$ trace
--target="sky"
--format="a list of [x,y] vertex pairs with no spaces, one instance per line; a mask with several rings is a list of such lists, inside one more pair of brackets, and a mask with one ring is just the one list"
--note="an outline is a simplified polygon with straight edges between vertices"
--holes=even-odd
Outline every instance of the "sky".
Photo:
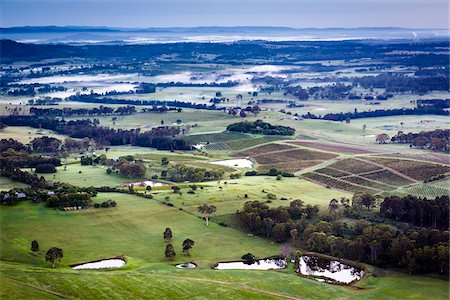
[[58,25],[128,27],[185,27],[208,26],[285,26],[298,28],[357,27],[385,27],[389,26],[415,28],[448,28],[449,5],[447,0],[0,0],[0,27]]

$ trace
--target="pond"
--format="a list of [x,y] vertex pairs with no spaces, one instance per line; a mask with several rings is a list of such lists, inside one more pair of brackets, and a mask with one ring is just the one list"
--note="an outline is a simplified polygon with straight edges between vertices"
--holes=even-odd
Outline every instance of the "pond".
[[186,262],[188,263],[177,264],[176,267],[179,268],[183,268],[192,269],[196,268],[196,264],[191,262]]
[[122,259],[115,258],[111,259],[107,259],[76,265],[71,268],[75,270],[86,269],[94,269],[115,268],[119,268],[124,266],[126,262]]
[[354,281],[361,279],[364,273],[363,269],[358,267],[345,264],[336,260],[329,259],[316,256],[312,255],[306,255],[301,257],[300,262],[299,269],[298,267],[297,272],[303,275],[310,276],[315,276],[320,277],[315,279],[322,282],[336,282],[346,284],[352,283]]
[[221,165],[225,166],[239,168],[252,168],[253,163],[252,162],[251,160],[247,159],[231,159],[229,160],[213,161],[209,163],[214,164]]
[[221,270],[262,270],[281,269],[286,268],[287,262],[283,259],[260,259],[262,260],[257,260],[252,263],[245,262],[241,261],[231,262],[222,262],[218,263],[214,269]]
[[151,180],[147,180],[147,181],[136,182],[132,183],[128,183],[123,185],[125,187],[131,187],[129,186],[138,187],[145,187],[149,186],[153,187],[160,186],[167,186],[168,184],[156,181]]

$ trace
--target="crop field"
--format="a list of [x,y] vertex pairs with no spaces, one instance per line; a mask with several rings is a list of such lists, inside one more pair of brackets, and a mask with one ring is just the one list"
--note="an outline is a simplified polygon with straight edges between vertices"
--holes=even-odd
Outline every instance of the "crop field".
[[382,168],[382,167],[371,164],[367,162],[355,159],[347,159],[337,162],[331,166],[336,169],[354,174],[359,174],[383,169]]
[[283,144],[272,143],[241,152],[236,153],[234,156],[244,157],[245,156],[249,156],[256,160],[259,165],[259,170],[264,171],[273,168],[289,172],[295,172],[311,166],[319,164],[325,160],[333,159],[337,155],[329,153],[305,149]]
[[214,143],[206,145],[203,149],[210,151],[238,151],[257,146],[263,144],[284,139],[283,137],[277,136],[265,136],[261,137],[254,137],[250,138],[238,139],[229,140],[224,142]]
[[355,193],[356,192],[373,193],[379,190],[357,185],[350,182],[327,176],[317,173],[311,172],[313,173],[307,173],[301,177],[311,181],[325,186],[328,188],[332,188],[340,190],[343,190]]
[[410,187],[403,190],[404,194],[407,194],[419,197],[423,197],[429,199],[434,199],[435,197],[446,196],[450,196],[450,189],[442,187],[435,186],[427,184],[419,184]]
[[184,136],[183,139],[191,142],[194,144],[199,144],[216,143],[228,141],[246,139],[251,137],[252,136],[244,133],[235,132],[231,132],[225,131],[226,132],[213,133],[203,134],[199,134]]
[[[343,159],[324,168],[316,170],[314,172],[303,175],[304,178],[317,182],[329,187],[346,190],[353,192],[358,191],[383,192],[396,190],[397,188],[406,187],[398,191],[402,193],[411,193],[415,195],[425,195],[425,188],[413,187],[410,190],[407,186],[413,184],[418,180],[422,180],[438,174],[444,173],[449,169],[445,166],[424,162],[381,158],[377,157],[366,157],[362,158],[357,158]],[[446,193],[439,187],[433,190],[430,186],[429,194],[441,195]]]
[[296,145],[300,145],[306,147],[321,150],[338,153],[347,154],[364,154],[373,153],[373,152],[365,149],[359,148],[353,145],[345,146],[344,145],[330,144],[316,142],[296,141],[292,141],[288,142],[288,143]]
[[362,177],[378,181],[384,183],[397,186],[402,186],[410,184],[414,183],[413,182],[405,178],[391,172],[392,171],[386,170],[380,170],[382,171],[377,171],[372,173],[366,174]]
[[263,155],[269,153],[282,151],[289,150],[293,150],[297,148],[295,147],[283,144],[272,143],[265,145],[261,146],[242,152],[236,154],[235,156],[256,156],[261,154]]
[[446,173],[450,171],[449,166],[442,165],[416,161],[406,160],[400,160],[380,158],[368,158],[368,160],[388,167],[393,169],[417,180],[424,180],[438,174],[442,174]]

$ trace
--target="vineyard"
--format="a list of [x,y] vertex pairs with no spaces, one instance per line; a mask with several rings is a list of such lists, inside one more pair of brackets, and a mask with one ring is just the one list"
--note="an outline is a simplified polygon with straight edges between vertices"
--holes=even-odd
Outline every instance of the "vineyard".
[[[424,162],[373,157],[363,158],[345,159],[337,162],[329,166],[304,175],[304,178],[321,184],[333,188],[345,190],[352,192],[367,192],[367,190],[372,193],[390,192],[397,193],[397,188],[408,186],[413,184],[420,180],[426,179],[436,175],[448,172],[448,167],[436,164]],[[434,197],[448,194],[448,190],[445,185],[445,181],[433,185],[415,185],[404,189],[400,189],[399,193],[408,193],[423,197]]]
[[279,140],[284,138],[277,136],[264,136],[266,137],[247,138],[245,139],[231,140],[223,142],[209,144],[204,147],[205,150],[212,151],[238,151],[257,146],[263,144]]
[[437,197],[448,195],[450,195],[450,190],[447,188],[429,185],[430,184],[418,184],[420,185],[415,185],[402,191],[403,194],[407,194],[419,197],[423,197],[429,199],[433,199]]
[[374,157],[372,158],[368,158],[368,160],[395,170],[417,180],[424,180],[429,178],[435,175],[442,174],[449,172],[450,170],[448,166],[425,162],[408,160],[389,159],[383,158]]
[[336,157],[336,155],[328,153],[299,148],[284,144],[277,144],[273,143],[250,149],[247,151],[237,153],[236,156],[243,157],[251,156],[259,165],[258,170],[264,172],[272,168],[276,168],[283,171],[290,172],[295,172],[311,166],[319,164],[326,160],[328,160]]

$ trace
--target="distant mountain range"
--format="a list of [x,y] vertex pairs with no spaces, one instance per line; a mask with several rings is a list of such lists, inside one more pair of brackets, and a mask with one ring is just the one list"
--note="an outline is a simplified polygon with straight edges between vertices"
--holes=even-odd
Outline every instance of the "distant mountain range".
[[191,42],[231,42],[239,40],[302,41],[325,40],[348,40],[371,39],[396,40],[413,39],[447,39],[449,35],[448,29],[418,29],[390,27],[332,28],[300,28],[264,26],[208,27],[178,27],[156,28],[124,28],[80,26],[26,26],[18,27],[0,28],[0,39],[9,39],[22,42],[35,43],[96,44],[113,43],[137,44],[156,43]]

